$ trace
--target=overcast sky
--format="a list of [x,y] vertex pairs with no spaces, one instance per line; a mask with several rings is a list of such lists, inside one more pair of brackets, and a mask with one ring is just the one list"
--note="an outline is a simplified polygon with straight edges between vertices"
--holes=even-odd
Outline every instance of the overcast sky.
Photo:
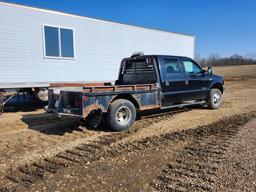
[[56,10],[97,18],[152,28],[195,35],[196,37],[196,53],[206,57],[213,53],[223,56],[228,56],[234,54],[238,54],[245,55],[251,53],[256,53],[256,0],[123,0],[37,0],[8,0],[6,1],[37,7]]

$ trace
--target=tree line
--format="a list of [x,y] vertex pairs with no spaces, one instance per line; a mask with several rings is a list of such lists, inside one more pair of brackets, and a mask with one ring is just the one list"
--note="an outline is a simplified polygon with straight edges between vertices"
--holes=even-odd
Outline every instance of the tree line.
[[200,55],[196,55],[195,59],[197,63],[199,63],[202,67],[213,66],[224,66],[241,65],[247,65],[256,64],[256,54],[249,54],[245,56],[235,54],[229,57],[221,57],[217,54],[213,54],[206,58],[201,58]]

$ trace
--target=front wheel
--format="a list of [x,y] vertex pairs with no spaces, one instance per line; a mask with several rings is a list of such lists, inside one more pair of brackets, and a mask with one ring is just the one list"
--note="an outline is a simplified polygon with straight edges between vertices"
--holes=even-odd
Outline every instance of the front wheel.
[[129,101],[124,99],[120,99],[115,101],[110,105],[109,110],[107,114],[107,122],[111,129],[115,131],[124,131],[129,129],[133,124],[136,118],[136,110],[134,104]]
[[208,100],[208,107],[212,109],[217,109],[221,106],[222,100],[222,92],[218,89],[211,89],[209,93]]

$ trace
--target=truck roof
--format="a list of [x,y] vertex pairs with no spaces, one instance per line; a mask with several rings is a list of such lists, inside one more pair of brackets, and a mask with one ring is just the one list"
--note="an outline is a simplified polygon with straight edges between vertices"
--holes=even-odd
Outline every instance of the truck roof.
[[191,58],[184,56],[169,55],[140,55],[136,56],[132,56],[124,59],[127,59],[136,58],[136,59],[148,57],[155,57],[159,58],[166,57],[176,57],[184,59],[191,59]]

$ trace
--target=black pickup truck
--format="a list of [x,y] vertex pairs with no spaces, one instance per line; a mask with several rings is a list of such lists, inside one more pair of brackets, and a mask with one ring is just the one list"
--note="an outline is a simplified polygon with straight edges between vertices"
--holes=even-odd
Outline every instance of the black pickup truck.
[[67,115],[80,117],[94,124],[104,119],[110,128],[116,131],[123,131],[131,127],[135,120],[138,112],[146,110],[174,108],[192,105],[206,105],[212,109],[216,109],[220,107],[222,100],[222,96],[224,89],[224,78],[212,74],[212,69],[209,67],[207,71],[202,69],[196,62],[189,58],[176,56],[154,55],[143,55],[139,54],[122,60],[118,80],[114,84],[109,83],[77,87],[63,89],[57,85],[49,90],[49,96],[48,111],[54,112],[60,115]]

